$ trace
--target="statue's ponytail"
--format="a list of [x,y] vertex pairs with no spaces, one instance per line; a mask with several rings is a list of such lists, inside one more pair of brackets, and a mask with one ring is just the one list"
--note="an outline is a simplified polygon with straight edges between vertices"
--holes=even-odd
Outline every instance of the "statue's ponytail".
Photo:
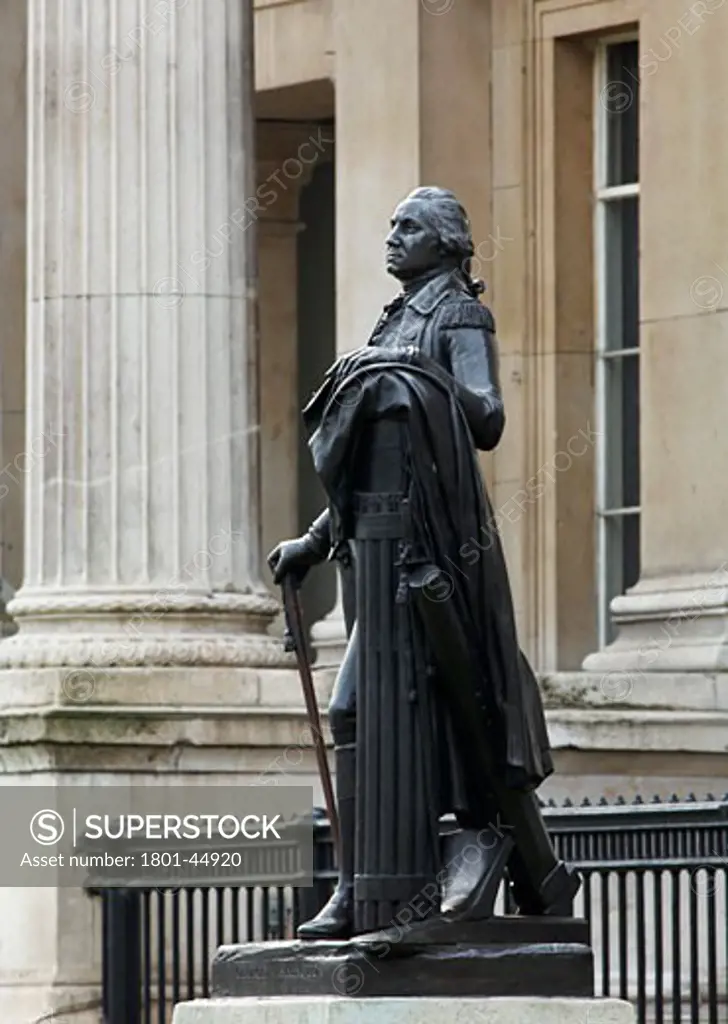
[[486,289],[486,284],[482,279],[472,278],[470,271],[470,257],[464,260],[459,268],[463,277],[466,286],[468,290],[474,298],[478,298]]

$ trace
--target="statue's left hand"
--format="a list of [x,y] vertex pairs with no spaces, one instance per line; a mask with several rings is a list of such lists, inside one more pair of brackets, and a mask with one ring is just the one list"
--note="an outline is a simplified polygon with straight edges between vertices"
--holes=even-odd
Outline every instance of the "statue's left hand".
[[414,346],[410,346],[399,348],[386,348],[378,346],[368,346],[343,355],[331,366],[326,375],[328,377],[334,376],[341,381],[355,371],[363,370],[375,364],[382,363],[419,366],[441,374],[445,372],[434,360],[429,359]]
[[376,346],[368,346],[345,354],[338,358],[327,372],[326,377],[336,375],[339,379],[343,379],[356,369],[361,369],[371,364],[386,361],[391,362],[397,358],[397,353],[391,350]]
[[392,355],[391,351],[379,346],[367,346],[344,354],[337,359],[333,368],[340,369],[344,369],[355,363],[358,365],[365,365],[372,362],[378,362],[390,359]]

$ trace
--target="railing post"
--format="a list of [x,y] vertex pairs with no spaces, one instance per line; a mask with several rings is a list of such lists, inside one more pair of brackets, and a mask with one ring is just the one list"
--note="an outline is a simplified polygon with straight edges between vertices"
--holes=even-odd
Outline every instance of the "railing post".
[[137,890],[114,888],[101,892],[105,904],[104,925],[104,1024],[141,1024],[141,910],[140,895]]

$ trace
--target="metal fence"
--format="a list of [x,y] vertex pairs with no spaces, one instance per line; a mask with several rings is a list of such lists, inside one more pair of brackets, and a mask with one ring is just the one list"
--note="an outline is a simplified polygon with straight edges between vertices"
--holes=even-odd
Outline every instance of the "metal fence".
[[[589,920],[595,956],[595,994],[633,1000],[640,1024],[723,1024],[728,1018],[728,796],[723,801],[641,802],[557,807],[552,803],[543,810],[560,856],[577,866],[586,880],[573,911]],[[105,1024],[168,1024],[175,1003],[209,995],[210,962],[218,945],[294,937],[296,924],[316,912],[329,896],[336,876],[330,832],[324,819],[318,819],[315,842],[315,881],[312,889],[197,888],[177,891],[112,889],[99,893],[103,910],[103,1011]],[[499,911],[510,910],[502,890]]]

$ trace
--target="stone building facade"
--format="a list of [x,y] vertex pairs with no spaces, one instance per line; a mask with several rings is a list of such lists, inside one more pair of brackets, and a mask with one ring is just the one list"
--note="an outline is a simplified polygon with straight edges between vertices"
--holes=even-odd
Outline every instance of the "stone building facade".
[[[523,644],[541,675],[558,770],[543,795],[593,796],[727,790],[728,554],[725,547],[728,230],[728,145],[720,126],[728,87],[728,2],[714,0],[255,0],[137,0],[31,0],[1,5],[0,30],[0,224],[0,571],[6,612],[0,649],[0,762],[3,785],[252,782],[272,773],[308,785],[316,782],[297,677],[280,641],[280,608],[262,557],[273,543],[304,528],[321,503],[301,436],[297,410],[335,354],[361,345],[394,287],[382,268],[383,237],[393,205],[418,183],[453,188],[470,211],[476,245],[474,273],[485,278],[498,329],[508,426],[499,450],[483,460],[507,553]],[[10,1022],[51,1019],[87,1024],[97,1019],[100,943],[98,907],[73,889],[4,889],[0,930],[0,1017]],[[333,574],[322,571],[306,590],[321,701],[326,701],[344,639]]]

